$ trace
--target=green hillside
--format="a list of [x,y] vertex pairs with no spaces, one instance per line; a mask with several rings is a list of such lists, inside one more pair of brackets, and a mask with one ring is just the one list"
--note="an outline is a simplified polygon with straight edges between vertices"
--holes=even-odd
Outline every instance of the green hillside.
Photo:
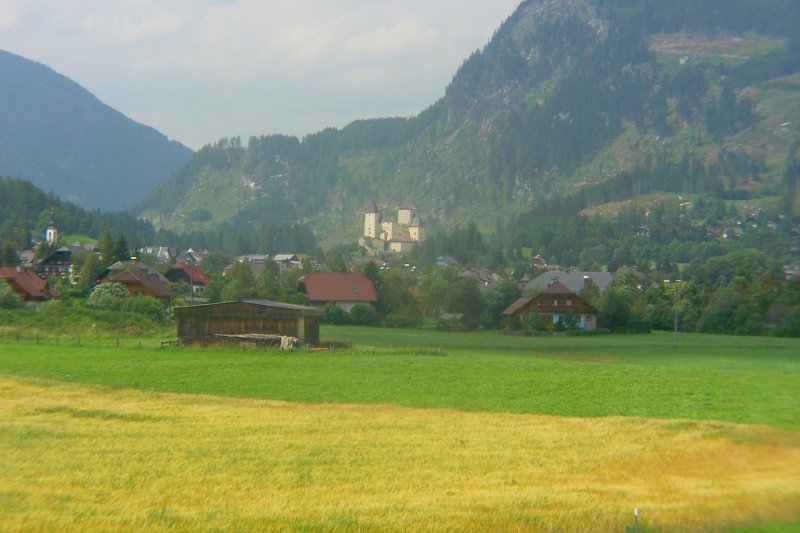
[[357,121],[340,130],[328,129],[301,139],[278,135],[248,139],[225,139],[203,148],[138,206],[137,212],[165,228],[179,230],[215,227],[225,223],[257,228],[270,224],[303,222],[313,225],[322,243],[352,242],[359,236],[364,208],[373,201],[386,210],[413,203],[432,227],[446,227],[473,221],[486,231],[559,198],[580,196],[569,205],[580,210],[662,192],[734,201],[785,196],[792,179],[787,169],[791,147],[800,137],[800,4],[782,0],[751,0],[723,6],[711,1],[630,3],[607,0],[549,2],[528,0],[504,22],[487,45],[470,56],[457,71],[441,99],[415,117]]
[[194,154],[190,149],[147,126],[135,122],[103,103],[81,86],[41,64],[0,50],[0,175],[29,181],[39,188],[86,208],[101,209],[107,211],[125,209],[146,195],[154,186],[187,161]]

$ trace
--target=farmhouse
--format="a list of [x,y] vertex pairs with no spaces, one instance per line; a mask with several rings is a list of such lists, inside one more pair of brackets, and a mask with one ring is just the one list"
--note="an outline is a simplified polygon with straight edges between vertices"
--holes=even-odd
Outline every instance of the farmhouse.
[[194,286],[195,292],[199,292],[208,284],[209,280],[207,276],[199,265],[191,265],[182,260],[172,264],[165,274],[166,279],[173,283],[184,282]]
[[297,337],[301,344],[319,344],[319,326],[323,311],[319,308],[264,300],[244,300],[189,306],[176,307],[174,310],[177,321],[178,336],[182,342],[190,342],[194,340],[207,341],[217,336],[272,335]]
[[540,327],[552,326],[561,323],[566,326],[568,321],[574,319],[574,327],[585,330],[593,330],[597,328],[597,312],[595,308],[585,302],[565,285],[559,281],[555,281],[538,295],[534,297],[524,297],[519,299],[501,313],[510,317],[510,320],[525,324],[531,324],[531,315],[535,313],[535,317]]
[[361,273],[323,272],[312,272],[298,280],[298,289],[306,294],[310,303],[318,305],[323,305],[329,302],[334,303],[349,313],[353,306],[360,303],[372,304],[378,300],[376,291],[371,280]]
[[169,305],[171,297],[171,291],[163,284],[137,270],[127,270],[105,281],[110,282],[119,283],[125,286],[131,296],[135,296],[142,295],[158,299]]
[[39,302],[59,297],[58,292],[49,288],[47,281],[38,276],[33,272],[22,267],[5,266],[0,268],[0,283],[5,282],[16,295],[22,300],[29,303]]

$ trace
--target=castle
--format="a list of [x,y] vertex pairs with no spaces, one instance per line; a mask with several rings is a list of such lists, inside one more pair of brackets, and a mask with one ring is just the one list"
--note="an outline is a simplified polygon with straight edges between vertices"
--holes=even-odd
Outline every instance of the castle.
[[402,207],[397,210],[396,221],[383,219],[374,201],[371,207],[365,214],[364,221],[364,234],[359,240],[359,245],[369,251],[373,256],[383,252],[392,252],[401,254],[409,252],[414,246],[426,238],[425,229],[415,207],[411,206]]

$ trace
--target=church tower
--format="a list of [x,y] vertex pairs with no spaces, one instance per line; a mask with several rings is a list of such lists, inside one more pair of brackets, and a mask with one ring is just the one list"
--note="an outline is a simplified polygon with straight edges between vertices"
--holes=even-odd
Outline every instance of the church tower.
[[47,244],[51,246],[57,244],[58,240],[58,230],[55,224],[54,219],[54,210],[55,209],[51,208],[51,215],[49,224],[45,232],[45,239]]

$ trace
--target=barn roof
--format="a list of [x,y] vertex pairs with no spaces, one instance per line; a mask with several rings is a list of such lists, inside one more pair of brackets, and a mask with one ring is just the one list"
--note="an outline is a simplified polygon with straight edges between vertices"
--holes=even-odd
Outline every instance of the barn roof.
[[375,302],[378,298],[372,281],[364,275],[359,273],[323,272],[312,272],[298,280],[299,285],[303,286],[310,302]]
[[[280,302],[262,299],[247,299],[240,302],[258,306],[271,307],[295,311],[299,311],[304,316],[322,316],[325,311],[316,307]],[[221,302],[201,304],[186,306],[176,306],[174,310],[183,309],[216,307],[238,303],[238,301]]]

